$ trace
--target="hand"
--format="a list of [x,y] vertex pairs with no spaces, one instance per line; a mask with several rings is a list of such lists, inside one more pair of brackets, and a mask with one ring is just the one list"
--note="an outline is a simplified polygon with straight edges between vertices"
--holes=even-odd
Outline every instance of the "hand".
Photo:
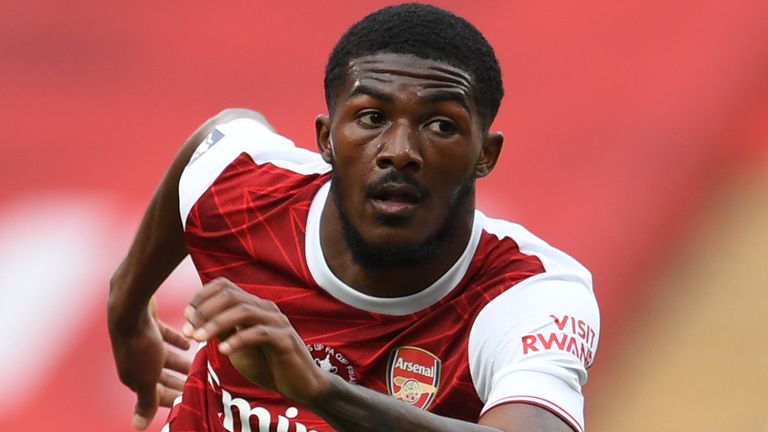
[[305,403],[321,396],[330,387],[330,377],[315,364],[305,345],[288,320],[273,302],[262,299],[247,292],[224,278],[219,278],[205,285],[195,294],[185,312],[188,321],[183,330],[185,335],[202,342],[216,337],[221,341],[218,346],[219,351],[228,357],[235,368],[250,381],[262,387],[282,394],[295,401]]
[[133,426],[140,431],[146,429],[154,417],[159,406],[170,407],[175,399],[183,389],[184,381],[171,371],[185,375],[189,372],[190,362],[181,354],[169,348],[171,346],[184,350],[189,349],[189,342],[178,332],[156,318],[151,309],[140,321],[136,327],[129,330],[110,327],[110,334],[114,356],[121,382],[133,390],[137,396],[133,420]]

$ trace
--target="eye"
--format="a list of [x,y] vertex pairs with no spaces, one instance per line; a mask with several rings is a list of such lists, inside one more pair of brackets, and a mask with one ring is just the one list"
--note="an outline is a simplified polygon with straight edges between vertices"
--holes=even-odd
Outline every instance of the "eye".
[[457,126],[451,121],[444,119],[437,119],[429,122],[426,126],[430,131],[443,135],[451,135],[457,133]]
[[381,112],[377,111],[363,111],[357,118],[358,121],[366,126],[371,127],[375,127],[382,126],[386,121],[385,117]]

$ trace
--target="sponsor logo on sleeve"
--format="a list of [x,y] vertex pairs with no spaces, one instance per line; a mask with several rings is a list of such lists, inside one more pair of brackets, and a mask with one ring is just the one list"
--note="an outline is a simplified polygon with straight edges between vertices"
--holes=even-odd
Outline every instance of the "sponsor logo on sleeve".
[[441,360],[433,354],[421,348],[406,346],[392,350],[387,367],[387,385],[389,394],[395,398],[417,407],[426,410],[432,402],[438,389],[441,369]]
[[597,335],[596,331],[583,320],[567,315],[549,315],[556,328],[551,331],[525,335],[521,340],[524,355],[541,351],[559,350],[573,354],[588,368],[593,361]]
[[220,131],[218,129],[214,128],[207,136],[201,144],[197,148],[190,159],[187,165],[192,165],[196,160],[211,148],[223,138],[224,134]]

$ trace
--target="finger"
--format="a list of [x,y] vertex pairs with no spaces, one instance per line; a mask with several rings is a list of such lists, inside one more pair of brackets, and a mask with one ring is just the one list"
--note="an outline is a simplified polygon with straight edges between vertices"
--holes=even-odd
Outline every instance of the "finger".
[[173,328],[169,326],[163,322],[158,320],[158,323],[161,334],[164,341],[169,344],[183,350],[186,350],[190,348],[190,344],[187,338],[179,332]]
[[159,402],[160,406],[167,408],[173,407],[175,401],[181,394],[181,392],[171,388],[166,387],[158,383],[157,392],[159,396]]
[[[235,330],[234,325],[246,326],[250,325],[255,321],[241,321],[248,313],[252,313],[256,316],[281,312],[273,302],[266,301],[233,285],[208,298],[194,309],[193,313],[188,319],[188,324],[184,328],[184,332],[198,341],[203,341],[215,336],[223,337]],[[228,317],[239,308],[246,308],[240,312],[244,315],[234,318],[240,321],[236,323],[226,321],[211,328],[224,316]],[[262,319],[255,322],[264,322]],[[204,330],[200,330],[201,326]]]
[[191,366],[191,361],[185,356],[174,351],[168,350],[166,353],[164,368],[172,370],[180,373],[185,375],[189,373],[189,370]]
[[157,304],[156,300],[154,296],[152,296],[149,301],[148,308],[150,315],[154,318],[158,317],[157,316]]
[[[179,392],[183,391],[185,384],[184,380],[180,378],[174,374],[169,372],[163,372],[160,377],[158,382],[167,389]],[[160,395],[161,405],[163,395]]]
[[198,341],[206,340],[215,337],[223,338],[243,328],[250,327],[254,325],[264,325],[276,323],[275,311],[269,310],[265,310],[262,304],[260,304],[253,299],[246,299],[252,301],[249,303],[239,301],[227,309],[220,312],[212,316],[204,323],[194,331],[193,336]]
[[189,303],[190,306],[195,307],[200,304],[208,298],[214,295],[224,289],[230,286],[236,286],[232,282],[225,278],[219,277],[203,285],[193,296]]
[[219,278],[201,287],[185,309],[184,313],[188,322],[182,327],[182,333],[187,337],[192,337],[193,330],[203,324],[210,315],[214,314],[223,309],[225,309],[237,301],[232,297],[237,293],[242,291],[238,286],[223,278]]
[[158,397],[156,385],[154,383],[137,390],[137,402],[135,406],[133,421],[133,427],[139,430],[143,430],[147,428],[156,413],[158,406]]
[[247,301],[247,293],[237,288],[228,287],[221,290],[199,302],[195,305],[190,304],[191,308],[186,311],[187,315],[186,317],[189,323],[196,327],[200,326],[212,316],[216,315],[222,311],[242,302]]
[[250,346],[268,345],[273,346],[283,343],[290,338],[290,334],[283,328],[277,328],[267,325],[254,325],[247,328],[242,329],[234,333],[219,344],[219,349],[222,354],[228,355],[242,348]]

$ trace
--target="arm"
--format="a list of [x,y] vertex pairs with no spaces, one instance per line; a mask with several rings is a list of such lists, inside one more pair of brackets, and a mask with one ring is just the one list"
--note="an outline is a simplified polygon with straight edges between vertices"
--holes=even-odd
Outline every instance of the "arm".
[[182,356],[166,348],[164,342],[185,349],[190,345],[179,333],[158,321],[148,306],[152,295],[187,254],[179,214],[178,184],[180,176],[195,150],[217,124],[243,117],[249,117],[267,123],[261,115],[253,111],[242,109],[229,109],[206,121],[188,138],[176,156],[153,196],[144,215],[126,257],[116,270],[110,281],[110,289],[108,301],[108,326],[115,362],[121,381],[138,395],[134,418],[134,427],[145,429],[153,417],[160,403],[168,407],[184,385],[163,368],[185,373],[190,365]]
[[320,371],[329,378],[327,389],[316,396],[307,405],[311,410],[322,417],[338,431],[444,431],[491,432],[495,431],[518,432],[574,432],[571,428],[550,412],[536,406],[518,403],[498,406],[490,410],[475,424],[433,414],[364,387],[351,384],[336,376]]
[[217,279],[204,286],[193,298],[185,313],[189,322],[184,327],[185,334],[201,341],[217,338],[221,340],[218,349],[227,356],[241,374],[259,386],[278,392],[291,399],[302,404],[324,419],[335,429],[341,431],[446,431],[571,432],[571,428],[556,416],[539,407],[523,404],[503,404],[491,409],[475,424],[436,415],[361,386],[351,384],[317,367],[307,351],[304,343],[275,304],[251,295],[225,279]]

